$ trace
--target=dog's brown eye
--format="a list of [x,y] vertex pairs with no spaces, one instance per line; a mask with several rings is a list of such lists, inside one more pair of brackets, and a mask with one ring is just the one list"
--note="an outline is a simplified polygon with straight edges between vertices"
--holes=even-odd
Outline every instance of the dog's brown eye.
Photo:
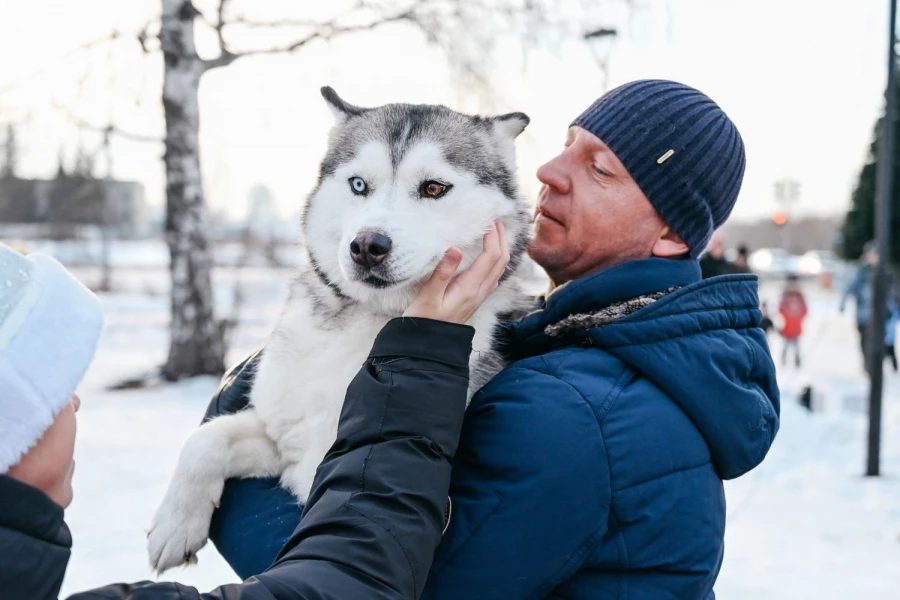
[[439,198],[448,192],[452,186],[448,184],[443,184],[436,181],[430,180],[422,183],[420,187],[420,196],[424,198],[433,198],[431,199]]

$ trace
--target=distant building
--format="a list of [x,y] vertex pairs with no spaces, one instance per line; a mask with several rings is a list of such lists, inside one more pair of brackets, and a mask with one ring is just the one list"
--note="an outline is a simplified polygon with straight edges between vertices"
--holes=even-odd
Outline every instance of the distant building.
[[99,230],[105,227],[114,237],[133,238],[145,236],[150,228],[145,202],[143,185],[138,182],[96,179],[92,177],[69,175],[61,171],[55,179],[49,180],[0,177],[0,225],[5,229],[12,227],[19,230],[26,229],[38,232],[57,231],[63,228],[81,229],[86,226]]

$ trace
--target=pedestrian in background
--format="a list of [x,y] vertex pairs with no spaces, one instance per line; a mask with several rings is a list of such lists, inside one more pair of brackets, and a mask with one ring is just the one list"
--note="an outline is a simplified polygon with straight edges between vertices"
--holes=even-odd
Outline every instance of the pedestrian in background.
[[768,307],[766,302],[762,302],[760,308],[762,316],[760,323],[760,328],[762,328],[768,339],[769,334],[774,328],[774,323],[769,314]]
[[890,358],[892,367],[894,372],[898,373],[898,362],[895,351],[895,343],[896,329],[900,315],[900,306],[896,298],[890,298],[888,305],[888,311],[887,320],[885,324],[885,356]]
[[752,272],[748,264],[749,250],[747,246],[742,243],[737,249],[737,254],[735,260],[731,266],[731,273],[750,273]]
[[795,366],[799,368],[801,364],[801,359],[799,343],[802,332],[803,322],[808,312],[805,298],[800,290],[798,275],[790,274],[787,279],[787,283],[779,307],[779,312],[783,319],[781,334],[784,340],[782,356],[782,364],[787,365],[788,350],[793,347]]
[[703,279],[732,273],[732,267],[725,257],[726,241],[724,235],[717,231],[713,236],[707,248],[706,252],[699,260],[702,278]]
[[878,252],[873,242],[869,241],[864,247],[863,254],[863,263],[855,274],[841,301],[840,312],[844,312],[846,301],[852,297],[856,305],[856,321],[860,339],[860,345],[865,368],[868,370],[868,327],[872,311],[872,280],[875,266],[879,259]]

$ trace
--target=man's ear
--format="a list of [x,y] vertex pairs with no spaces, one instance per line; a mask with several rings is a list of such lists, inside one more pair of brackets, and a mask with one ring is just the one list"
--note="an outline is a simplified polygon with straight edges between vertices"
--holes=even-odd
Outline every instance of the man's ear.
[[651,251],[652,256],[664,258],[674,258],[684,256],[690,254],[690,249],[686,243],[666,224],[662,230]]

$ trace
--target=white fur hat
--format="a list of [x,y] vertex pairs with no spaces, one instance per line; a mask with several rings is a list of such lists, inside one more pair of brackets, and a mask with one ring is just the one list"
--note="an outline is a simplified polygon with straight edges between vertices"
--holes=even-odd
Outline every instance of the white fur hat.
[[14,466],[43,435],[69,400],[92,360],[103,320],[99,299],[72,276],[52,257],[36,254],[25,256],[0,243],[0,475]]

